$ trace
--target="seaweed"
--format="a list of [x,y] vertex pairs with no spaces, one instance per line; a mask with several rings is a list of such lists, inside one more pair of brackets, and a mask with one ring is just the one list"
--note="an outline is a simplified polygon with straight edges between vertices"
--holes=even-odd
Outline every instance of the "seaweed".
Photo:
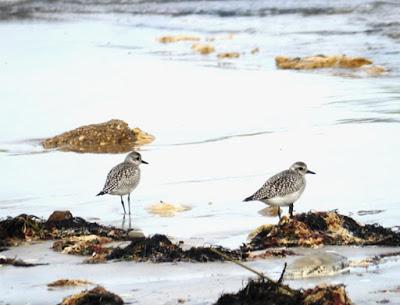
[[321,245],[357,245],[362,246],[369,245],[392,246],[400,246],[400,233],[396,232],[389,228],[385,228],[377,224],[368,224],[364,225],[360,224],[350,217],[339,214],[335,211],[328,212],[309,212],[296,215],[292,218],[283,217],[277,225],[264,225],[251,240],[248,246],[250,250],[261,250],[273,247],[313,247]]
[[325,286],[318,286],[314,288],[306,290],[299,290],[291,289],[290,287],[279,282],[260,280],[250,280],[246,286],[237,293],[223,294],[214,305],[323,305],[352,305],[352,301],[348,298],[343,285]]
[[[115,248],[107,257],[108,260],[117,259],[132,260],[141,262],[145,261],[158,262],[165,262],[188,261],[203,262],[222,261],[225,259],[210,249],[212,248],[204,247],[192,247],[188,250],[184,250],[178,245],[171,242],[165,235],[156,234],[149,238],[138,238],[132,241],[129,245],[124,248]],[[241,250],[231,250],[221,247],[216,247],[219,251],[236,259],[245,259],[248,254]]]
[[90,290],[85,290],[79,293],[66,298],[62,301],[61,305],[120,305],[124,304],[123,300],[117,295],[108,291],[100,286],[98,286]]
[[14,217],[8,217],[4,220],[0,221],[0,235],[1,247],[13,246],[25,241],[40,240],[51,240],[74,236],[89,235],[97,235],[101,237],[107,237],[113,240],[128,240],[129,238],[127,231],[113,227],[103,226],[96,223],[88,222],[82,218],[73,216],[69,211],[55,211],[50,216],[46,222],[36,216],[24,214]]
[[11,265],[17,267],[31,267],[43,265],[47,265],[45,264],[40,264],[32,263],[28,263],[24,261],[19,259],[13,258],[0,257],[0,265]]

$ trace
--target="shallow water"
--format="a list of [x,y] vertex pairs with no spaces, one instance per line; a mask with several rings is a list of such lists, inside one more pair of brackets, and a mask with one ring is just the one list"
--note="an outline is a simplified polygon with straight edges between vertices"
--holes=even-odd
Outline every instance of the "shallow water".
[[[277,219],[260,216],[263,203],[246,203],[240,202],[262,185],[266,178],[300,160],[304,161],[318,174],[308,178],[307,190],[295,205],[295,212],[338,209],[340,213],[351,214],[361,222],[397,226],[400,213],[400,194],[396,174],[400,169],[398,136],[400,129],[399,48],[397,16],[400,9],[397,2],[345,1],[257,1],[250,5],[248,1],[193,1],[89,2],[7,1],[0,1],[0,99],[1,103],[0,154],[0,217],[26,213],[46,217],[55,209],[70,210],[75,215],[87,218],[98,218],[100,222],[122,226],[121,206],[117,197],[94,197],[102,187],[108,170],[123,159],[124,155],[69,153],[43,150],[38,143],[42,139],[82,125],[118,118],[155,135],[156,141],[142,148],[143,158],[151,164],[142,168],[142,182],[133,195],[133,225],[147,234],[162,233],[196,244],[216,243],[233,248],[244,242],[249,231],[266,222],[274,223]],[[367,77],[351,71],[351,75],[337,76],[339,71],[298,72],[277,70],[274,65],[275,55],[302,56],[323,53],[365,56],[390,70],[390,74],[379,77]],[[171,34],[196,34],[204,40],[214,36],[217,51],[239,51],[240,59],[217,61],[215,54],[203,56],[191,52],[191,43],[159,44],[155,38]],[[189,205],[192,209],[170,219],[150,215],[145,208],[161,200]],[[375,276],[386,283],[394,280],[396,265]],[[245,276],[240,272],[229,281],[236,290]],[[203,296],[199,302],[209,303],[222,292],[221,288],[208,298]],[[383,213],[360,216],[357,211],[378,209]],[[336,278],[338,282],[353,283],[357,276]],[[367,303],[354,289],[349,296]],[[152,304],[165,304],[164,295]],[[260,48],[260,53],[249,54],[254,47]],[[14,287],[23,287],[17,276]],[[195,278],[193,287],[203,280]],[[174,298],[176,291],[172,290],[169,301]],[[174,285],[164,280],[165,288]]]

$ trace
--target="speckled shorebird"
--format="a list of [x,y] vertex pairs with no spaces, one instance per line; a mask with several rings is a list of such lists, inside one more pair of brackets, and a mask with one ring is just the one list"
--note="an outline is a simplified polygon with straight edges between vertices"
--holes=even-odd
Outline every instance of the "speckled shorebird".
[[113,195],[119,195],[121,199],[121,202],[125,215],[126,213],[123,197],[124,195],[128,195],[129,216],[131,214],[130,203],[130,193],[135,189],[138,184],[140,180],[140,170],[139,165],[142,163],[149,164],[143,160],[141,156],[138,152],[132,151],[134,152],[129,153],[125,159],[125,161],[117,165],[111,169],[107,176],[105,184],[103,190],[96,196],[108,194]]
[[279,219],[281,219],[281,215],[280,206],[289,206],[289,212],[291,219],[293,216],[293,205],[295,201],[299,199],[304,190],[306,185],[305,174],[315,174],[315,172],[307,169],[307,165],[303,162],[296,162],[287,170],[285,170],[269,178],[261,188],[251,196],[245,199],[244,201],[260,201],[271,206],[277,206]]

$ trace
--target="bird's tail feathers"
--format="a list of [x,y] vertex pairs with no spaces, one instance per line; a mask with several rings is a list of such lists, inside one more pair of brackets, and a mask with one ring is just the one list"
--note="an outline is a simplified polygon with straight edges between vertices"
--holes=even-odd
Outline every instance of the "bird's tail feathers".
[[100,192],[95,196],[99,196],[107,194],[106,192],[102,191]]

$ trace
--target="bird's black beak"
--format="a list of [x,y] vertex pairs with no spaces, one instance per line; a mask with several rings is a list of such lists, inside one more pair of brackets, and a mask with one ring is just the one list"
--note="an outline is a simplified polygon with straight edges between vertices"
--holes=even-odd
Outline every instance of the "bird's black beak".
[[141,163],[148,164],[149,164],[149,163],[143,160],[141,160]]
[[306,173],[309,174],[317,174],[314,172],[309,170],[308,169]]

